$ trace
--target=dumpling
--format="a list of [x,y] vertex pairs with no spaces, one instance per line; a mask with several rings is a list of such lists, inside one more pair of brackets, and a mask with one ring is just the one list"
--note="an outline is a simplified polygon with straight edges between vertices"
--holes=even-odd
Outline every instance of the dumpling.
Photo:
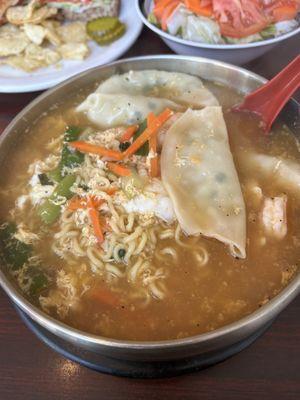
[[161,156],[161,174],[164,185],[173,203],[175,213],[181,227],[187,235],[195,235],[199,234],[219,240],[229,245],[231,254],[244,259],[246,255],[245,247],[246,243],[246,226],[245,205],[238,177],[233,160],[229,145],[227,131],[221,107],[207,107],[197,111],[189,109],[178,119],[166,133]]
[[131,95],[121,94],[104,94],[95,92],[89,95],[75,110],[79,112],[85,112],[90,121],[91,121],[101,128],[106,128],[123,125],[129,125],[142,122],[151,111],[155,114],[162,112],[165,108],[169,108],[175,111],[178,110],[182,110],[182,106],[178,105],[172,101],[167,99],[151,97]]
[[101,93],[114,94],[120,94],[141,95],[155,97],[167,98],[180,104],[194,108],[202,108],[206,106],[214,106],[219,105],[217,100],[213,94],[206,88],[198,77],[182,73],[170,72],[154,70],[145,70],[141,71],[133,71],[120,75],[115,75],[103,82],[95,92]]
[[295,195],[300,196],[300,165],[295,162],[278,157],[255,153],[242,154],[244,155],[239,159],[239,163],[245,164],[258,172],[257,177],[262,173],[264,177],[268,178],[277,184],[283,189],[287,190],[291,190]]

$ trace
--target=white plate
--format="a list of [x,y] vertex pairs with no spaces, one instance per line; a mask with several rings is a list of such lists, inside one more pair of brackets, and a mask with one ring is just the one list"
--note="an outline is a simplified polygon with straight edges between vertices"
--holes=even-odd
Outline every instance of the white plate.
[[121,1],[120,20],[126,24],[127,29],[125,34],[118,40],[108,46],[102,47],[91,41],[89,45],[91,52],[89,56],[84,61],[62,61],[59,69],[54,66],[39,69],[31,73],[27,73],[17,69],[4,65],[0,67],[0,92],[4,93],[29,92],[47,89],[61,82],[70,77],[90,68],[108,63],[118,58],[129,49],[136,40],[140,33],[142,28],[142,22],[138,16],[133,2],[126,0]]

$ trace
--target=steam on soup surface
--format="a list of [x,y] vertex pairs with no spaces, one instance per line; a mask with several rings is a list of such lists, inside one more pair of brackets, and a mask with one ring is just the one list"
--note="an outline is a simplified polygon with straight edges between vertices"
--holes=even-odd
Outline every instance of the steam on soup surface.
[[298,142],[284,126],[278,125],[269,137],[263,134],[257,121],[248,115],[230,113],[230,106],[242,98],[230,88],[208,83],[205,88],[199,79],[188,75],[144,70],[113,77],[101,84],[95,92],[90,88],[57,104],[31,126],[8,156],[9,166],[1,175],[1,252],[2,264],[27,297],[44,311],[74,327],[89,332],[117,339],[152,340],[179,338],[210,331],[236,320],[252,312],[275,296],[297,274],[300,251],[299,228],[300,167]]

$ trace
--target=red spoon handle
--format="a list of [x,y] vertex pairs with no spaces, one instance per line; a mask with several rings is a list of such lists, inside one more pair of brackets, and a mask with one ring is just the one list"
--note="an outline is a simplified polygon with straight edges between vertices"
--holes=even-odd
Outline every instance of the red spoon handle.
[[270,81],[246,97],[244,102],[234,109],[240,111],[245,110],[250,111],[260,115],[264,123],[264,128],[267,133],[278,114],[292,95],[300,86],[300,54],[292,62]]
[[274,97],[270,99],[269,103],[265,103],[264,107],[261,108],[261,115],[263,116],[264,126],[265,131],[268,132],[279,113],[287,102],[298,88],[300,87],[300,72],[292,78],[286,86],[282,88],[282,90],[277,92],[273,94]]

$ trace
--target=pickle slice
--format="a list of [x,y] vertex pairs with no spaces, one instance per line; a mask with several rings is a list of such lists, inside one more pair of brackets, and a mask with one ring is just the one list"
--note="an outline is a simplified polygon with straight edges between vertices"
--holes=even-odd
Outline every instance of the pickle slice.
[[121,23],[118,18],[114,17],[102,17],[89,21],[87,24],[87,30],[88,34],[90,34],[97,33],[99,36],[116,29],[120,26]]
[[115,28],[104,33],[102,32],[104,31],[88,31],[89,36],[100,45],[103,46],[111,44],[113,42],[121,37],[125,33],[126,29],[126,28],[125,24],[124,24],[119,21],[119,25]]

